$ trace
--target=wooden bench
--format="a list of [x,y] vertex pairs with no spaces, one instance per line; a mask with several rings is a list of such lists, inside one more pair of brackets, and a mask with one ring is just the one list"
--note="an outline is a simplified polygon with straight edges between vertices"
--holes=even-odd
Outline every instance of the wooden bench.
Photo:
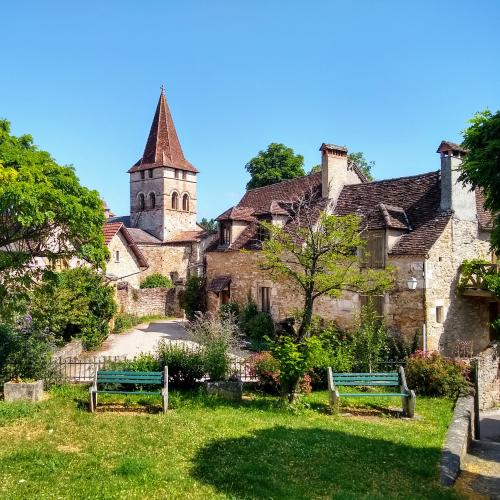
[[[408,417],[413,418],[415,409],[416,396],[413,390],[409,390],[407,386],[404,370],[401,365],[398,372],[370,373],[333,373],[331,367],[328,368],[328,386],[330,402],[333,411],[337,412],[339,408],[340,396],[351,397],[358,397],[385,396],[401,397],[402,403],[403,414]],[[339,394],[338,387],[398,387],[399,392],[367,392],[345,393]]]
[[[90,411],[94,412],[97,405],[97,394],[128,394],[151,395],[162,395],[163,413],[167,412],[168,406],[168,367],[165,367],[163,372],[143,372],[98,370],[95,375],[93,383],[89,389],[90,405]],[[98,388],[103,384],[121,385],[124,384],[133,384],[141,386],[159,386],[161,389],[157,391],[131,390],[121,389],[114,389]]]

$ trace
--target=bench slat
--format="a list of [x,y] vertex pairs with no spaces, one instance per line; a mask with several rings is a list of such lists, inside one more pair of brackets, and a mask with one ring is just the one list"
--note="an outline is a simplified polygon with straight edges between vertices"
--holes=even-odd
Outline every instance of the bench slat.
[[343,382],[335,382],[335,385],[339,387],[348,386],[385,386],[392,387],[400,385],[396,382],[388,381],[374,381],[370,382],[364,381],[351,381],[347,382],[341,381]]
[[129,374],[138,375],[163,375],[163,373],[161,372],[152,372],[130,371],[122,371],[102,370],[98,370],[98,375],[102,374],[109,375],[131,375]]
[[148,395],[160,395],[162,391],[157,391],[153,392],[149,391],[129,391],[109,390],[97,390],[96,393],[107,394],[139,394],[139,395],[143,394]]
[[398,376],[398,372],[383,372],[361,373],[343,373],[337,372],[339,373],[333,373],[333,376],[347,377],[356,376],[368,377],[369,376]]
[[409,394],[403,393],[339,393],[340,397],[362,397],[381,396],[379,397],[392,396],[409,397]]

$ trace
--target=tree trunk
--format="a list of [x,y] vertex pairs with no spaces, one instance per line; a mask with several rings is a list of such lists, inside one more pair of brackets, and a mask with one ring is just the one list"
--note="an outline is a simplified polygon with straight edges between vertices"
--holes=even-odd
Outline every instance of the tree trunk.
[[301,341],[304,339],[312,321],[314,300],[311,294],[307,293],[305,299],[304,310],[300,327],[298,331],[298,340]]

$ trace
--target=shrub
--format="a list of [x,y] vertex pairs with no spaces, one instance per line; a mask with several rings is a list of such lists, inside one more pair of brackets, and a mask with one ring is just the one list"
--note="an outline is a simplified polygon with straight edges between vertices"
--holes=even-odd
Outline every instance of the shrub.
[[135,371],[154,372],[158,372],[163,370],[163,366],[160,362],[158,358],[152,354],[142,353],[136,357],[132,360],[126,360],[113,362],[110,366],[110,368],[118,370],[128,371],[137,372]]
[[367,306],[363,307],[359,318],[357,328],[353,335],[353,354],[356,361],[356,369],[362,372],[371,372],[377,370],[380,362],[386,357],[388,336],[385,326],[383,322],[374,309],[372,300],[370,299]]
[[149,288],[168,288],[166,289],[172,288],[173,285],[171,279],[159,273],[153,273],[145,278],[140,284],[140,289]]
[[91,269],[82,267],[67,270],[47,276],[41,285],[32,293],[31,312],[35,326],[40,330],[47,328],[55,337],[57,342],[62,343],[78,337],[87,349],[97,348],[107,336],[109,332],[109,322],[116,310],[113,288],[105,283],[102,275]]
[[274,338],[275,334],[275,325],[271,316],[267,313],[263,312],[259,312],[255,303],[250,301],[244,307],[239,319],[239,323],[241,330],[249,340],[253,341],[256,344],[262,344],[267,342],[266,338]]
[[279,376],[280,378],[279,362],[273,357],[272,353],[268,351],[266,351],[253,355],[250,359],[250,376],[258,378],[258,388],[266,392],[273,394],[278,394],[280,391],[280,385]]
[[232,301],[225,304],[221,304],[221,305],[219,309],[219,313],[222,317],[226,317],[231,316],[234,318],[238,317],[240,313],[239,306],[237,302]]
[[205,281],[202,277],[192,276],[187,281],[186,288],[183,292],[180,298],[180,305],[184,310],[187,318],[192,322],[195,318],[197,312],[206,312],[206,306]]
[[239,333],[238,328],[232,316],[224,317],[220,315],[214,315],[209,314],[197,316],[195,320],[188,325],[186,329],[191,336],[203,347],[203,352],[205,368],[211,380],[221,380],[226,379],[229,374],[230,362],[228,355],[229,349],[238,345],[238,339]]
[[466,371],[465,366],[450,359],[443,357],[437,352],[425,353],[422,351],[417,351],[408,359],[405,370],[408,386],[420,395],[435,396],[455,397],[467,389],[468,385],[465,375]]
[[156,352],[160,367],[168,366],[169,374],[169,380],[175,388],[192,388],[198,381],[202,379],[204,375],[203,356],[201,351],[187,351],[184,347],[163,341],[160,341],[157,347]]
[[30,316],[26,316],[14,326],[4,324],[0,325],[0,377],[3,381],[10,380],[32,380],[43,379],[51,383],[55,375],[52,359],[54,348],[53,338],[47,330],[40,330],[34,324]]

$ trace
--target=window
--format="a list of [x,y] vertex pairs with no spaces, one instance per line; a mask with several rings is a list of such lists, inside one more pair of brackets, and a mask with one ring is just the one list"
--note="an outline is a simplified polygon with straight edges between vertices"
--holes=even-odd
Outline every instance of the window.
[[176,169],[175,168],[175,172],[174,175],[176,179],[179,179],[180,177],[180,171]]
[[117,251],[115,251],[115,262],[118,263],[120,262],[120,253],[117,249]]
[[257,239],[262,242],[269,239],[269,233],[268,229],[263,226],[259,224],[257,228]]
[[150,169],[149,168],[148,173],[149,178],[153,178],[153,169]]
[[186,171],[182,171],[182,179],[185,180],[186,180],[187,176],[187,175]]
[[182,210],[185,211],[189,211],[189,196],[188,194],[184,194],[182,200]]
[[271,309],[271,304],[270,300],[271,294],[271,288],[269,287],[260,287],[259,289],[260,301],[260,308],[262,312],[270,313]]
[[231,242],[231,226],[229,222],[222,222],[220,225],[220,245],[229,245]]
[[177,210],[178,210],[178,200],[179,196],[177,192],[173,192],[171,196],[171,205],[172,209]]
[[375,295],[371,296],[365,295],[359,295],[360,303],[361,308],[368,306],[371,302],[373,308],[375,312],[378,317],[383,318],[384,316],[384,309],[385,297],[382,295]]
[[439,323],[443,323],[444,319],[444,307],[442,306],[437,306],[435,309],[436,318],[436,322]]
[[143,170],[140,171],[140,176],[141,180],[144,180],[145,178],[145,171]]
[[156,198],[155,193],[150,193],[149,196],[149,204],[151,209],[154,209],[156,205]]
[[140,193],[138,197],[139,205],[139,210],[144,210],[146,205],[145,202],[145,198],[144,194]]
[[385,233],[381,232],[369,231],[366,236],[366,245],[363,249],[362,254],[362,266],[370,268],[383,268],[385,265]]

